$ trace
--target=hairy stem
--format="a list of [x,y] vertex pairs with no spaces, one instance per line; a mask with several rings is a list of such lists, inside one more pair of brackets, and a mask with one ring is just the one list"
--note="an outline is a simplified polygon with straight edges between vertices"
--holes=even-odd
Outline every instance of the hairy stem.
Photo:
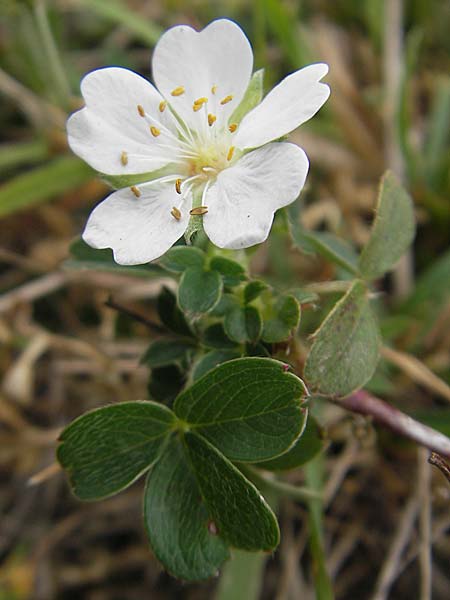
[[445,457],[450,458],[450,439],[439,432],[419,422],[387,403],[363,390],[360,390],[345,398],[330,398],[330,400],[347,410],[371,417],[378,423],[399,434],[414,441],[420,445],[425,447]]

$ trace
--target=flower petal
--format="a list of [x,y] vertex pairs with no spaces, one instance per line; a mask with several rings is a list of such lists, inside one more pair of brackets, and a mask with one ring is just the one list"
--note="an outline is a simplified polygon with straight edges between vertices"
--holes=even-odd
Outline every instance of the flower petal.
[[[226,124],[230,115],[238,105],[246,90],[250,80],[253,64],[253,54],[249,41],[238,25],[228,19],[220,19],[212,22],[206,28],[199,32],[188,26],[176,26],[166,32],[159,40],[154,51],[152,64],[154,81],[161,92],[171,104],[176,112],[192,129],[197,130],[206,125],[206,117],[209,112],[217,117],[216,128]],[[209,100],[201,110],[193,111],[194,101],[205,97]],[[183,87],[185,92],[178,96],[172,96],[172,90]],[[220,102],[232,95],[231,100],[223,104]]]
[[[159,104],[163,99],[151,83],[127,68],[110,67],[93,71],[86,75],[81,84],[81,90],[87,106],[73,115],[68,119],[67,127],[69,144],[72,150],[94,168],[103,173],[112,175],[146,173],[160,168],[177,159],[177,142],[170,132],[174,127],[168,110],[163,113],[159,112]],[[150,126],[154,121],[161,134],[155,138],[150,131]],[[143,118],[138,111],[139,104],[150,117]]]
[[247,154],[234,165],[219,174],[216,181],[207,192],[206,203],[209,209],[204,218],[204,230],[214,244],[222,248],[237,249],[248,247],[264,241],[268,236],[276,210],[291,203],[296,199],[304,184],[309,166],[308,160],[303,150],[294,144],[286,143],[272,143]]
[[233,143],[240,148],[254,148],[277,139],[290,132],[309,119],[317,112],[329,97],[330,91],[329,86],[318,81],[328,73],[328,68],[326,64],[321,63],[308,66],[293,73],[284,79],[264,98],[262,102],[244,117],[234,138]]
[[182,236],[186,229],[190,218],[189,211],[192,205],[192,196],[187,196],[181,211],[181,220],[175,219],[171,213],[172,207],[180,203],[180,196],[176,193],[174,184],[139,185],[141,196],[137,199],[128,187],[113,193],[97,206],[90,215],[82,237],[87,244],[98,249],[112,248],[115,260],[118,264],[127,265],[143,264],[160,257]]

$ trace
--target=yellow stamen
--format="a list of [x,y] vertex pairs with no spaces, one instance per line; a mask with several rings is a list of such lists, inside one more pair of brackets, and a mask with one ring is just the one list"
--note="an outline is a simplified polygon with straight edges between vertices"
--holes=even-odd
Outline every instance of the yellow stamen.
[[193,111],[195,112],[199,111],[202,107],[202,105],[200,104],[196,104],[194,103],[192,107]]
[[211,89],[211,93],[214,94],[216,93],[217,89],[217,85],[213,85]]
[[238,126],[236,123],[231,123],[233,124],[230,124],[228,128],[231,133],[234,133],[236,130]]
[[134,195],[138,198],[141,196],[141,191],[134,185],[130,188]]
[[200,97],[194,101],[194,105],[200,105],[200,106],[208,102],[208,98],[206,97]]
[[190,210],[190,215],[195,215],[200,216],[206,214],[208,211],[208,207],[204,206],[200,206]]
[[168,103],[164,100],[159,103],[159,110],[162,114],[166,108],[167,104]]
[[221,103],[219,104],[224,105],[228,103],[233,99],[233,95],[228,95],[219,102]]
[[120,160],[122,165],[125,166],[128,164],[128,156],[127,152],[123,151],[121,154]]
[[180,210],[176,207],[173,207],[171,211],[171,214],[176,220],[180,220],[182,215]]
[[158,128],[154,126],[150,126],[150,129],[151,133],[154,137],[158,137],[159,136],[161,132]]
[[137,107],[138,112],[141,117],[145,117],[145,111],[142,105],[138,104]]
[[175,97],[184,94],[185,90],[186,89],[182,86],[179,86],[172,90],[171,95]]
[[212,126],[216,120],[218,118],[213,114],[208,114],[208,122],[209,126]]
[[178,178],[180,179],[176,179],[175,184],[175,188],[177,193],[180,194],[182,193],[181,190],[182,179]]
[[231,161],[232,158],[234,153],[235,147],[233,146],[232,145],[229,149],[227,156],[227,161]]

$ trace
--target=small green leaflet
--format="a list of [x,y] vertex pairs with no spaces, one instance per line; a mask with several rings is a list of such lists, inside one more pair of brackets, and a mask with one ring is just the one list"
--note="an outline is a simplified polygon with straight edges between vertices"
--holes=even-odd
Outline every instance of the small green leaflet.
[[238,359],[221,364],[180,394],[174,403],[174,411],[179,418],[189,424],[190,429],[204,436],[231,460],[246,462],[256,462],[274,457],[286,451],[295,441],[303,428],[302,407],[304,387],[300,379],[287,371],[284,364],[274,360],[254,357]]
[[206,271],[199,267],[189,267],[184,272],[180,281],[178,293],[178,300],[180,307],[186,315],[195,316],[208,312],[214,308],[221,298],[223,285],[221,275],[216,271]]
[[279,530],[276,518],[269,506],[254,485],[248,481],[236,467],[231,463],[213,446],[201,437],[192,433],[187,433],[184,439],[190,461],[193,466],[202,497],[220,536],[233,547],[250,551],[272,551],[279,544]]
[[334,396],[345,396],[360,388],[370,379],[374,372],[379,358],[380,337],[377,323],[369,304],[368,291],[364,282],[356,280],[343,298],[339,301],[328,315],[314,336],[314,341],[306,361],[305,370],[305,377],[308,385],[313,392]]
[[411,199],[392,172],[388,171],[384,176],[381,182],[375,219],[369,240],[363,250],[359,260],[359,268],[362,276],[368,280],[376,279],[392,269],[413,241],[415,230],[415,226],[413,206]]
[[176,577],[188,581],[202,580],[215,576],[223,562],[230,556],[227,545],[214,531],[208,511],[203,501],[192,466],[178,437],[173,436],[160,459],[148,475],[144,497],[144,516],[147,533],[154,553],[168,571]]
[[174,414],[164,406],[151,402],[125,402],[90,411],[75,420],[61,433],[57,456],[62,467],[67,471],[74,494],[82,500],[97,500],[114,494],[127,487],[148,469],[158,458],[168,434],[175,426]]

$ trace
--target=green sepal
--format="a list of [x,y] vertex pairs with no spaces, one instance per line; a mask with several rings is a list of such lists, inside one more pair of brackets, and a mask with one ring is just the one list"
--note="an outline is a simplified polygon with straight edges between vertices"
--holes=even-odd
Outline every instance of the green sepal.
[[249,481],[244,476],[233,464],[205,439],[193,433],[186,433],[184,437],[185,446],[203,499],[220,537],[233,547],[250,551],[273,551],[279,543],[280,535],[277,520],[271,509],[255,486]]
[[229,124],[234,123],[239,124],[245,115],[254,108],[261,102],[263,95],[263,89],[264,69],[260,69],[253,74],[243,98],[240,103],[232,114],[229,120]]
[[147,401],[142,402],[125,402],[96,409],[77,418],[63,431],[59,439],[60,444],[57,450],[57,458],[63,468],[67,471],[72,489],[75,495],[82,500],[96,500],[113,495],[129,486],[147,470],[158,459],[168,435],[175,425],[175,417],[169,409],[159,404]]

